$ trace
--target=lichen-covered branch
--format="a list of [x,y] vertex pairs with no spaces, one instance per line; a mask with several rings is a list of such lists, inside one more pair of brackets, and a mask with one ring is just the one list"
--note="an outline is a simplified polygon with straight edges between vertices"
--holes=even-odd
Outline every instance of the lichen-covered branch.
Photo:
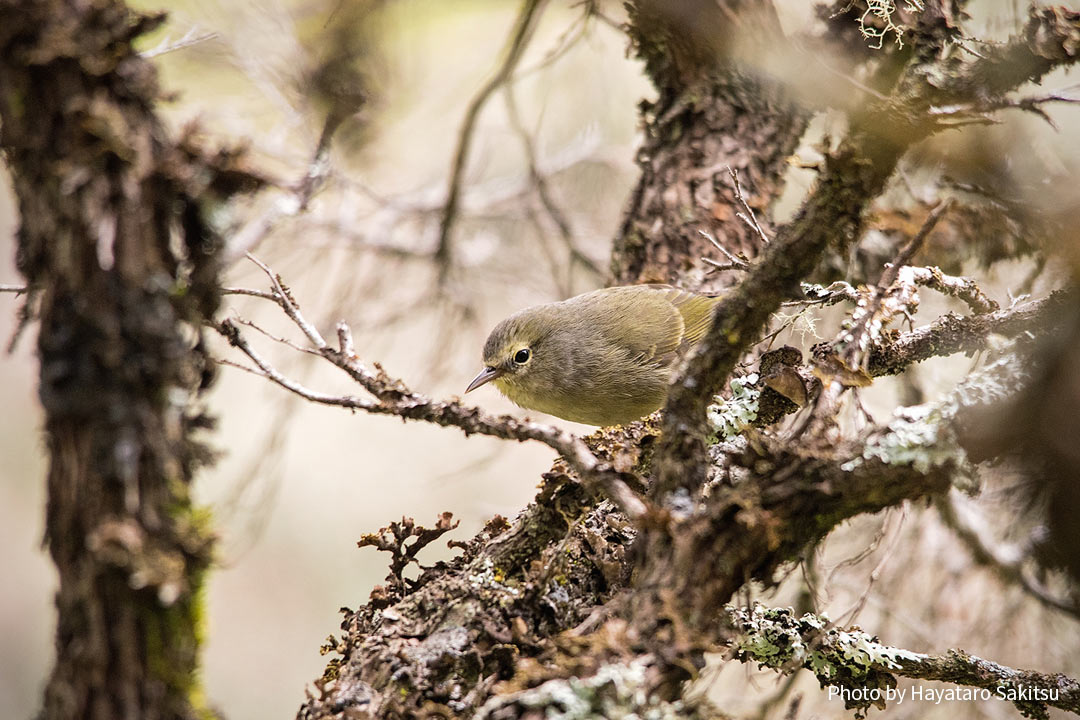
[[[1073,49],[1080,32],[1080,15],[1059,9],[1034,9],[1025,31],[989,55],[953,70],[948,80],[929,82],[926,61],[913,60],[896,78],[891,95],[851,114],[852,129],[838,150],[828,155],[816,185],[793,221],[776,232],[774,241],[740,284],[717,305],[712,329],[685,366],[681,379],[673,383],[665,409],[665,432],[658,459],[657,481],[651,491],[658,498],[679,488],[700,488],[704,481],[705,409],[781,302],[788,299],[815,266],[830,242],[846,244],[859,232],[864,208],[881,192],[901,155],[912,143],[941,128],[928,111],[935,103],[959,97],[1007,92],[1023,82],[1036,79],[1056,65],[1073,64],[1080,59]],[[950,31],[942,20],[945,10],[929,2],[919,17],[921,42],[947,44]]]
[[[628,575],[628,551],[637,531],[614,507],[571,479],[567,465],[560,460],[546,476],[537,498],[510,524],[498,517],[464,546],[464,552],[449,563],[426,569],[415,582],[375,587],[367,604],[345,614],[342,638],[330,648],[338,654],[297,716],[303,720],[340,717],[339,713],[368,713],[374,717],[422,716],[429,713],[446,717],[468,717],[490,697],[496,683],[513,678],[522,659],[539,655],[555,636],[578,627],[584,635],[603,621],[603,606],[625,586]],[[636,470],[649,461],[647,453],[633,454],[635,448],[647,448],[657,431],[654,425],[640,424],[603,430],[586,440],[601,460]]]
[[631,601],[633,623],[648,640],[646,647],[667,663],[667,681],[686,677],[686,666],[709,647],[708,619],[748,580],[770,581],[776,568],[846,519],[865,512],[875,512],[910,499],[933,496],[947,490],[956,477],[967,472],[964,453],[957,440],[957,426],[979,409],[1009,397],[1029,380],[1034,369],[1029,359],[1010,353],[970,377],[941,402],[900,409],[892,421],[840,446],[805,442],[795,447],[764,436],[743,444],[715,446],[711,462],[716,474],[707,499],[694,505],[677,497],[670,511],[675,527],[657,547],[664,552],[661,563],[650,557],[638,575]]
[[[1019,336],[1045,337],[1068,323],[1071,304],[1069,290],[1060,290],[1045,298],[986,314],[963,316],[947,313],[925,326],[903,333],[892,331],[882,333],[868,346],[868,363],[866,374],[850,373],[849,383],[868,383],[875,377],[899,374],[918,362],[959,353],[970,354],[986,350],[992,346],[995,338],[1014,339]],[[739,434],[748,427],[765,427],[798,410],[821,384],[818,377],[824,369],[839,373],[851,372],[831,360],[832,343],[821,343],[811,348],[812,362],[804,365],[800,351],[788,347],[762,354],[760,361],[760,375],[750,380],[731,380],[733,396],[710,408],[710,424],[721,429],[724,436]],[[848,286],[835,292],[835,297],[858,301],[860,295]]]
[[[830,444],[757,434],[706,450],[705,409],[782,301],[795,295],[829,245],[847,247],[861,235],[863,213],[888,180],[909,144],[946,126],[929,109],[981,94],[979,75],[1004,73],[1002,63],[1021,62],[1009,89],[1038,74],[1038,36],[1070,45],[1061,31],[1072,21],[1061,14],[1033,14],[1033,26],[1046,23],[1048,32],[1030,31],[977,60],[957,55],[938,62],[956,32],[955,18],[938,3],[928,3],[911,40],[912,52],[888,54],[871,81],[870,105],[852,110],[849,135],[826,156],[815,188],[792,223],[774,231],[767,211],[782,184],[784,162],[805,126],[806,115],[776,85],[725,53],[741,3],[636,2],[629,7],[633,42],[659,92],[658,99],[644,106],[646,137],[639,160],[643,173],[616,241],[613,266],[617,282],[672,281],[703,289],[708,233],[735,255],[757,260],[721,304],[711,336],[671,393],[659,457],[650,457],[655,432],[631,448],[634,472],[653,471],[656,506],[638,518],[636,553],[612,564],[610,554],[591,568],[620,594],[584,610],[597,597],[562,585],[581,622],[577,631],[554,637],[536,629],[534,615],[518,626],[497,610],[490,634],[475,611],[510,601],[505,578],[534,578],[551,554],[531,543],[510,565],[484,564],[484,557],[501,556],[499,537],[481,537],[461,565],[428,575],[422,588],[385,606],[379,598],[350,616],[340,675],[328,679],[301,713],[305,718],[330,715],[347,705],[380,714],[427,708],[467,714],[484,704],[492,717],[562,708],[554,694],[597,674],[593,698],[613,688],[603,667],[644,671],[651,700],[676,701],[682,683],[722,639],[716,612],[747,580],[771,580],[776,569],[848,517],[943,493],[966,465],[953,431],[959,413],[1001,397],[1019,382],[1003,382],[1015,365],[964,386],[944,405],[914,407],[864,436]],[[891,344],[901,340],[910,360],[981,346],[993,328],[1019,335],[1008,309],[959,319],[977,331],[961,340],[939,330],[884,336]],[[728,166],[738,171],[770,243],[762,254],[761,235],[737,219],[740,207],[727,175]],[[985,297],[930,275],[925,281],[990,311]],[[598,522],[598,513],[577,507],[561,517],[575,528]],[[872,353],[867,363],[878,375],[893,367]],[[516,538],[544,529],[523,517]],[[589,547],[626,548],[608,534]],[[442,611],[439,600],[459,596],[462,605]],[[747,21],[765,35],[776,38],[774,26]],[[1066,51],[1049,62],[1063,64],[1075,61]],[[433,625],[425,615],[433,607],[441,610]],[[390,662],[390,677],[379,671],[379,660]],[[389,624],[377,612],[382,606],[391,611]],[[394,696],[404,685],[412,689],[407,698]],[[423,648],[407,652],[405,637]],[[910,267],[911,287],[921,281]],[[572,683],[544,685],[571,676]],[[551,603],[551,593],[533,597]]]
[[933,357],[944,356],[959,352],[971,353],[987,348],[992,336],[999,335],[1009,338],[1029,332],[1044,331],[1059,326],[1069,316],[1064,311],[1072,307],[1072,300],[1069,291],[1058,291],[1046,298],[979,315],[963,316],[947,312],[927,325],[908,332],[896,334],[885,342],[869,349],[868,371],[871,376],[895,375],[911,365]]
[[[823,688],[830,687],[830,694],[843,700],[846,708],[864,711],[873,705],[884,710],[887,705],[902,702],[907,691],[896,689],[896,677],[940,681],[983,691],[956,694],[957,699],[975,700],[996,698],[1013,703],[1025,717],[1047,719],[1047,708],[1052,707],[1080,714],[1080,682],[1065,675],[1015,669],[956,650],[940,655],[918,653],[882,644],[877,638],[859,629],[843,630],[834,627],[824,618],[809,613],[797,618],[791,608],[767,608],[757,604],[749,608],[727,607],[729,619],[737,634],[731,645],[737,659],[789,673],[804,668],[815,674]],[[928,689],[915,687],[921,697]]]

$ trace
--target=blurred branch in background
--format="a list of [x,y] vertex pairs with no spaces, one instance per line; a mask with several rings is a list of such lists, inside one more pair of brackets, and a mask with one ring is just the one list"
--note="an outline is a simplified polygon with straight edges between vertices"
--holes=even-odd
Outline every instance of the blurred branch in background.
[[935,505],[944,521],[969,548],[976,561],[1001,574],[1006,582],[1019,584],[1029,593],[1047,606],[1080,619],[1080,605],[1074,600],[1055,597],[1035,576],[1029,566],[1039,563],[1033,552],[1037,541],[1031,540],[1024,544],[1000,542],[994,538],[989,521],[978,509],[956,492],[956,490],[936,499]]
[[284,196],[278,198],[262,213],[231,235],[223,260],[226,265],[237,261],[256,248],[279,223],[306,211],[312,199],[331,175],[330,154],[333,137],[344,122],[358,114],[368,101],[367,82],[363,75],[362,59],[371,51],[367,48],[371,12],[378,4],[357,3],[347,12],[333,13],[331,29],[323,33],[322,58],[308,75],[306,90],[324,110],[325,115],[317,144],[303,176],[288,189]]
[[522,7],[503,53],[504,57],[492,78],[486,82],[469,103],[460,129],[456,148],[453,155],[445,204],[441,213],[435,259],[438,264],[440,285],[446,281],[453,261],[452,234],[457,215],[462,185],[477,120],[482,109],[494,92],[510,79],[532,36],[544,0],[523,0]]

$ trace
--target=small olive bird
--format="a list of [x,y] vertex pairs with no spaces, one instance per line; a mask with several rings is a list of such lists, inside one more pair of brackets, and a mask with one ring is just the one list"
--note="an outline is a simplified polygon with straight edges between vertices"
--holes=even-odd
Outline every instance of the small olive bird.
[[664,405],[672,372],[680,357],[703,338],[711,324],[713,306],[721,300],[662,285],[643,285],[603,288],[559,302],[537,305],[517,312],[499,323],[490,333],[483,350],[484,369],[469,384],[466,393],[493,381],[496,387],[515,404],[575,422],[601,426],[624,424],[652,413]]

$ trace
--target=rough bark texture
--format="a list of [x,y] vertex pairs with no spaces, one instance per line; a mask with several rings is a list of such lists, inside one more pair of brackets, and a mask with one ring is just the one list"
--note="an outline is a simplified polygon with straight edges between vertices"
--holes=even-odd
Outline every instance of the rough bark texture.
[[201,221],[198,201],[219,200],[252,180],[225,156],[202,158],[192,145],[170,143],[152,109],[158,94],[155,70],[132,50],[132,39],[160,24],[162,16],[141,16],[112,1],[0,1],[0,142],[13,177],[21,217],[17,262],[36,300],[39,319],[40,392],[49,457],[46,541],[58,571],[56,663],[45,691],[43,718],[192,718],[204,715],[196,676],[202,578],[210,558],[212,536],[187,494],[194,471],[209,455],[191,436],[209,421],[191,405],[194,394],[210,381],[206,358],[192,325],[210,316],[218,304],[216,238]]
[[[882,191],[908,146],[942,127],[927,110],[934,104],[974,102],[1040,76],[1056,64],[1075,62],[1080,21],[1066,10],[1035,11],[1021,35],[978,60],[943,59],[941,51],[958,33],[953,3],[926,3],[903,52],[884,51],[872,60],[870,104],[850,110],[848,134],[827,155],[816,186],[791,224],[772,231],[767,211],[782,189],[784,162],[805,128],[807,112],[785,98],[782,88],[747,67],[743,50],[781,41],[774,17],[757,2],[629,2],[631,39],[656,87],[659,98],[642,106],[646,140],[638,160],[642,171],[613,250],[616,283],[660,281],[706,290],[721,288],[727,279],[706,278],[700,256],[714,253],[699,231],[710,231],[730,251],[759,259],[721,303],[710,335],[672,388],[659,442],[655,418],[640,426],[602,431],[589,441],[602,463],[652,481],[648,509],[633,527],[609,505],[580,500],[578,485],[548,486],[507,532],[478,536],[452,565],[430,569],[416,586],[377,591],[366,606],[347,616],[336,659],[299,718],[423,715],[542,716],[599,689],[600,668],[623,668],[640,681],[641,698],[678,701],[685,681],[705,654],[724,640],[719,608],[750,578],[770,582],[775,569],[846,518],[944,491],[951,483],[958,453],[928,465],[890,458],[875,437],[842,448],[801,438],[797,445],[755,436],[739,449],[705,446],[705,406],[760,335],[771,313],[805,281],[831,243],[842,247],[859,238],[866,208]],[[872,358],[876,374],[884,374],[893,356],[911,359],[979,346],[994,326],[1013,330],[1011,313],[1004,311],[950,328],[931,328],[906,347]],[[753,231],[739,218],[727,166],[739,171],[744,193],[773,238],[765,253]],[[596,692],[587,700],[597,716],[613,708]],[[667,710],[693,717],[699,708],[669,705]],[[853,19],[836,20],[854,33]]]
[[[626,552],[637,531],[607,502],[602,502],[569,475],[561,461],[548,473],[538,498],[510,525],[493,521],[452,563],[429,568],[409,587],[390,576],[388,585],[375,588],[368,603],[354,612],[344,608],[343,639],[328,649],[341,653],[317,684],[318,694],[302,706],[297,718],[356,717],[455,717],[473,712],[486,700],[496,683],[512,678],[522,659],[541,653],[549,639],[584,622],[627,584]],[[600,460],[628,469],[646,467],[656,426],[638,423],[627,428],[601,431],[587,441]]]
[[[787,158],[793,153],[805,129],[810,114],[786,96],[782,83],[758,71],[753,64],[737,61],[734,35],[744,34],[741,40],[758,49],[783,40],[769,3],[751,12],[739,2],[706,3],[695,0],[648,2],[631,3],[631,40],[658,92],[657,100],[641,102],[644,142],[636,160],[642,172],[613,245],[612,264],[616,284],[672,282],[703,291],[717,291],[735,280],[728,272],[707,278],[702,256],[722,260],[700,231],[711,233],[729,251],[752,258],[761,250],[762,242],[753,229],[735,216],[744,210],[737,201],[728,168],[738,173],[746,200],[769,232],[768,210],[781,194]],[[732,17],[741,17],[742,23],[731,23]]]

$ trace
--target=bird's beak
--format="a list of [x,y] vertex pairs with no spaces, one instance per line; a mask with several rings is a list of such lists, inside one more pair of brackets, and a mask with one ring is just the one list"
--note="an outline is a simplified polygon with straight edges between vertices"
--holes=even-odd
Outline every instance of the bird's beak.
[[465,392],[465,394],[503,375],[505,371],[499,368],[485,367],[469,384]]

